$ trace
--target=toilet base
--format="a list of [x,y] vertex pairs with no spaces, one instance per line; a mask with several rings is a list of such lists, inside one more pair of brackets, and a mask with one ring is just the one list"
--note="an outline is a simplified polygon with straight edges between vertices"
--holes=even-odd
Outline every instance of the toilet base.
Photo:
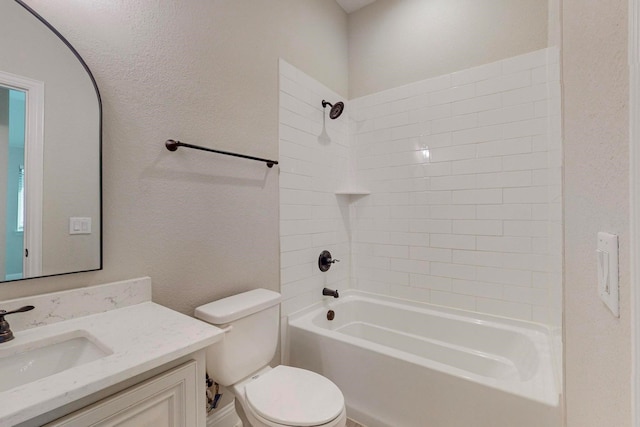
[[235,406],[235,399],[234,399],[222,407],[216,410],[215,413],[211,414],[207,417],[206,427],[242,427],[247,425],[246,421],[244,422],[240,419]]

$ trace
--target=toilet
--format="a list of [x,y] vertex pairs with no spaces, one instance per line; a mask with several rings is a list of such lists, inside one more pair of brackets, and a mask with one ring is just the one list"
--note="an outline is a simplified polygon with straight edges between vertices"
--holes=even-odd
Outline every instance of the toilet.
[[334,383],[319,374],[307,370],[281,365],[271,369],[269,364],[275,353],[278,344],[280,294],[266,289],[256,289],[205,304],[195,309],[195,317],[225,330],[224,339],[206,349],[206,366],[208,374],[218,383],[228,388],[234,394],[252,427],[345,427],[347,418],[343,394]]

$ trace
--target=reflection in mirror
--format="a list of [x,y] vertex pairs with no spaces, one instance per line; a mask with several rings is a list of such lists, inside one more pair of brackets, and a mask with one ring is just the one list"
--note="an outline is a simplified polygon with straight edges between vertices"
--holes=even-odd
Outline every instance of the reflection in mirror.
[[0,144],[3,148],[0,154],[0,169],[8,173],[0,175],[0,188],[6,192],[2,198],[5,207],[0,213],[1,222],[6,225],[3,231],[4,236],[0,250],[4,252],[4,265],[0,265],[0,276],[4,276],[8,280],[24,277],[23,259],[21,255],[24,251],[24,182],[25,136],[26,91],[0,85],[0,139]]
[[50,25],[21,2],[17,0],[0,2],[0,282],[92,270],[102,269],[101,236],[101,110],[100,97],[92,75],[75,50]]

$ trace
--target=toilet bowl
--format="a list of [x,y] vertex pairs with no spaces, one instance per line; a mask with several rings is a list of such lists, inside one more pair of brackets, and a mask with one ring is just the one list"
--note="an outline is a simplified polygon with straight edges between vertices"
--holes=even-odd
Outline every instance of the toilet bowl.
[[347,418],[343,394],[337,386],[327,378],[308,370],[280,365],[272,368],[268,365],[275,353],[278,339],[280,294],[266,289],[258,289],[229,297],[198,307],[195,312],[195,317],[222,328],[225,332],[224,340],[209,347],[206,352],[207,371],[216,382],[228,388],[235,396],[252,427],[345,427]]
[[334,383],[322,376],[310,371],[281,365],[274,368],[266,367],[251,377],[232,386],[232,391],[243,408],[248,419],[254,427],[312,426],[327,427],[340,427],[346,425],[346,412],[343,395]]

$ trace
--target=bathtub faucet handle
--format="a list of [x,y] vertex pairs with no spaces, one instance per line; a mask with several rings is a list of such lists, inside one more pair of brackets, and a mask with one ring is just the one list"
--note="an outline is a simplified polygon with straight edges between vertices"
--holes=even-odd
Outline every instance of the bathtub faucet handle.
[[328,288],[324,288],[322,292],[323,295],[326,296],[332,296],[335,298],[339,298],[339,295],[338,290],[333,290]]
[[337,259],[333,259],[331,254],[329,251],[325,250],[323,251],[322,251],[319,257],[318,262],[319,269],[323,272],[324,272],[328,271],[332,264],[336,263],[341,261]]

